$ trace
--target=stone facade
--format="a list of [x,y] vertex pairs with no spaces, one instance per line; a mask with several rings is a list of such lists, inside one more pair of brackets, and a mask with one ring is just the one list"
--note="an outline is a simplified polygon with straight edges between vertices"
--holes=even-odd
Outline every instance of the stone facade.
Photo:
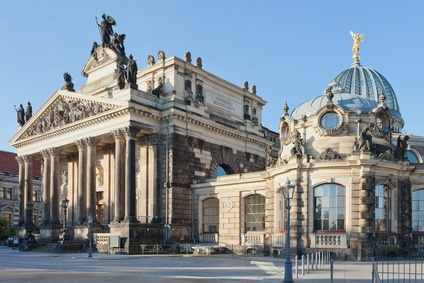
[[[25,181],[31,159],[42,162],[44,213],[41,237],[47,240],[57,240],[64,226],[70,238],[83,240],[87,238],[89,228],[110,233],[110,237],[119,237],[125,240],[125,250],[130,253],[137,252],[137,245],[144,241],[151,242],[152,238],[145,233],[170,228],[172,240],[189,241],[195,238],[193,210],[196,205],[193,201],[191,184],[202,182],[218,174],[227,173],[241,173],[264,169],[266,164],[278,153],[278,134],[261,126],[262,108],[266,103],[256,92],[256,87],[237,86],[206,71],[200,60],[196,60],[196,65],[176,57],[167,57],[163,51],[159,52],[157,60],[149,55],[148,65],[137,72],[137,84],[122,82],[123,55],[108,46],[96,46],[83,69],[87,81],[78,91],[65,87],[55,93],[14,136],[11,141],[22,161],[22,169],[19,174],[21,189],[26,192],[32,189]],[[21,205],[27,210],[31,203],[26,202]]]

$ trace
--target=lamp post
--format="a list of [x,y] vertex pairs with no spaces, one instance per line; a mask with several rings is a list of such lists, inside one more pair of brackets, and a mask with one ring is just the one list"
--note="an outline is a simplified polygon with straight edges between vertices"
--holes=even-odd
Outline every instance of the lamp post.
[[291,207],[290,204],[290,200],[293,199],[294,194],[295,190],[295,186],[288,178],[286,184],[280,187],[280,189],[283,195],[285,202],[285,206],[287,213],[286,232],[285,249],[284,272],[284,278],[283,283],[293,283],[292,266],[290,248],[290,211]]

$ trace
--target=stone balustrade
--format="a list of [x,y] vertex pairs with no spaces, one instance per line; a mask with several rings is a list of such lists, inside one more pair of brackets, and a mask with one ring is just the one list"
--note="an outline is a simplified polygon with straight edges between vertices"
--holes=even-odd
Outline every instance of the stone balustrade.
[[347,237],[345,233],[314,233],[316,234],[311,234],[311,248],[347,248],[348,246]]
[[264,244],[265,233],[262,231],[249,231],[242,235],[242,246],[263,246]]
[[201,233],[199,236],[199,241],[202,243],[219,243],[219,234],[217,233]]

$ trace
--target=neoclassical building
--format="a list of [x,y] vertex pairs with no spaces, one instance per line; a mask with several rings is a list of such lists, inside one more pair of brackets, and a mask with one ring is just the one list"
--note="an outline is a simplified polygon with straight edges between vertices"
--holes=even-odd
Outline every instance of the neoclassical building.
[[39,228],[42,240],[57,240],[64,226],[69,238],[84,240],[88,238],[88,227],[108,238],[128,253],[138,253],[140,244],[165,241],[182,242],[193,241],[221,245],[238,252],[252,248],[270,250],[283,248],[286,217],[282,189],[290,179],[295,190],[291,205],[291,244],[299,251],[307,249],[329,249],[360,259],[371,255],[388,245],[410,248],[423,243],[424,221],[424,138],[403,133],[404,123],[395,92],[388,81],[381,73],[360,63],[359,51],[360,35],[353,32],[353,64],[334,78],[324,92],[289,111],[286,104],[279,122],[279,134],[263,126],[261,116],[265,102],[257,93],[256,86],[251,86],[246,82],[240,87],[206,71],[201,58],[193,60],[189,51],[183,58],[169,57],[161,50],[156,57],[149,55],[145,66],[139,69],[132,55],[126,55],[123,36],[114,32],[116,21],[105,14],[99,26],[102,42],[94,44],[82,72],[87,81],[76,91],[69,74],[64,74],[65,86],[53,93],[34,115],[19,128],[10,143],[17,150],[19,165],[19,184],[22,197],[31,195],[32,184],[29,180],[32,160],[41,160],[44,209],[42,226],[35,227],[31,217],[32,198],[25,198],[20,219],[22,237]]
[[281,117],[279,131],[281,145],[277,162],[261,171],[223,176],[192,185],[194,202],[198,207],[194,217],[200,239],[217,242],[234,249],[259,248],[270,249],[283,247],[286,215],[285,202],[282,191],[289,179],[294,185],[294,195],[291,201],[291,244],[299,251],[307,249],[329,249],[359,259],[383,252],[388,245],[413,250],[423,245],[424,220],[424,170],[422,155],[424,151],[424,137],[403,134],[404,123],[394,89],[380,72],[360,64],[359,52],[360,34],[353,33],[354,44],[352,66],[337,75],[322,94],[312,98],[290,111],[286,103]]
[[140,243],[162,240],[163,226],[170,230],[167,237],[174,241],[189,241],[196,237],[193,216],[197,204],[193,203],[191,184],[202,182],[217,175],[263,170],[267,159],[278,156],[278,134],[262,126],[261,115],[265,102],[256,92],[256,87],[245,82],[241,88],[205,70],[200,56],[192,63],[191,53],[187,52],[184,59],[166,56],[164,51],[159,51],[157,57],[149,55],[145,67],[138,69],[133,56],[125,54],[124,37],[112,31],[116,23],[110,16],[104,16],[100,26],[102,42],[94,44],[83,70],[86,81],[78,90],[74,89],[71,76],[66,72],[64,86],[52,94],[34,115],[19,128],[10,143],[17,150],[19,165],[19,178],[21,195],[31,195],[32,183],[27,182],[33,159],[42,162],[42,178],[44,209],[43,225],[34,228],[31,216],[32,199],[26,198],[23,207],[21,236],[40,228],[41,239],[56,240],[64,226],[72,239],[86,239],[89,226],[97,232],[110,233],[111,237],[119,237],[124,249],[130,253],[136,253]]

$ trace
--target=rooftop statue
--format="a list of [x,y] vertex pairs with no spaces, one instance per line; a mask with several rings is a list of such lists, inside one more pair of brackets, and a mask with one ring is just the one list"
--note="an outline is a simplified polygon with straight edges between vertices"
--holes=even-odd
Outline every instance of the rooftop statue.
[[17,115],[17,122],[21,127],[24,126],[25,122],[25,111],[22,104],[21,103],[17,109],[15,104],[15,108]]
[[121,34],[115,33],[113,37],[112,43],[111,46],[112,48],[119,56],[124,57],[126,56],[125,51],[124,41],[126,36],[125,34]]
[[127,81],[132,89],[138,89],[137,80],[137,73],[138,69],[137,64],[133,57],[133,55],[129,55],[129,59],[127,63]]
[[33,113],[32,106],[30,102],[28,102],[26,107],[25,116],[25,121],[27,121],[31,119]]
[[353,42],[352,51],[352,57],[355,64],[359,64],[360,60],[360,44],[362,40],[363,42],[364,36],[361,34],[356,32],[352,32],[352,30],[350,33],[352,37]]
[[62,86],[62,90],[67,90],[71,92],[75,92],[74,85],[72,81],[72,77],[71,76],[69,73],[65,72],[63,76],[65,83],[63,87]]
[[114,34],[113,27],[115,24],[116,26],[116,22],[112,17],[105,14],[102,15],[102,20],[99,25],[97,18],[96,16],[96,22],[98,26],[102,41],[102,47],[110,47],[111,43],[111,39]]

